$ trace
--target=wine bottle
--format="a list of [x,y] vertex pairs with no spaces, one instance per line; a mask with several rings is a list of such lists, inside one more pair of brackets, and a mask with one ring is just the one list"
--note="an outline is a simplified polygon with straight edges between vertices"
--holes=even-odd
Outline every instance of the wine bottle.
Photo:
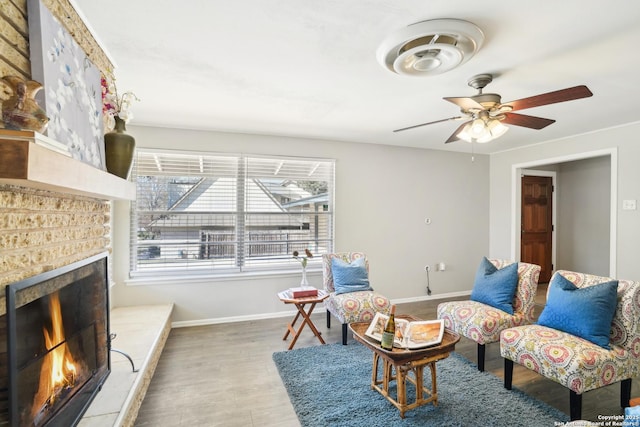
[[382,336],[381,343],[381,347],[386,350],[391,351],[393,348],[394,339],[395,335],[395,305],[392,305],[389,317],[385,325]]

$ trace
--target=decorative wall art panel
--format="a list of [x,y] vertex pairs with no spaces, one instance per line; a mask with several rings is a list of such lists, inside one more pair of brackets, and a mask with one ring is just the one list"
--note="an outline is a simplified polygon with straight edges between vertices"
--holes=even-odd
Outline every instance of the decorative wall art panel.
[[66,145],[72,157],[104,170],[104,155],[101,80],[101,73],[69,33],[40,0],[27,0],[32,74],[32,79],[41,82],[45,88],[36,96],[50,119],[47,130],[47,136]]

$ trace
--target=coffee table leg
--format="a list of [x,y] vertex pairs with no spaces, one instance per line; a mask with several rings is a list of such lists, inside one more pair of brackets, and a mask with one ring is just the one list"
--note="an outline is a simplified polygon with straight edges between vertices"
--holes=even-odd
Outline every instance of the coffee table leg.
[[378,383],[377,377],[378,373],[378,364],[379,358],[378,354],[374,352],[373,355],[372,371],[371,388],[375,390],[375,385],[379,384]]
[[392,366],[390,362],[384,359],[383,364],[383,387],[384,395],[388,397],[389,385],[389,384],[392,378]]
[[429,364],[431,371],[432,384],[431,387],[431,395],[433,398],[433,405],[437,407],[438,401],[437,387],[436,374],[436,363],[435,361],[430,363]]
[[424,400],[424,396],[423,373],[423,366],[421,365],[414,368],[415,381],[416,393],[416,403],[419,404]]
[[404,368],[400,366],[396,366],[396,375],[397,397],[397,401],[399,405],[400,415],[403,419],[405,415],[406,397],[406,373]]

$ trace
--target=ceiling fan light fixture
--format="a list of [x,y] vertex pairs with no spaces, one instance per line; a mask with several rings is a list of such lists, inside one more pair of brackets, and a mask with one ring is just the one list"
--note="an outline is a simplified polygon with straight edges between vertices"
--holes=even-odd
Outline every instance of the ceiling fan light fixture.
[[501,121],[497,119],[493,119],[487,124],[487,128],[492,135],[492,139],[495,139],[500,137],[506,133],[509,129],[508,127],[501,123]]
[[498,119],[490,119],[485,122],[482,118],[476,118],[466,124],[460,132],[456,136],[460,139],[469,142],[486,143],[498,138],[505,134],[508,130],[508,127],[504,125]]
[[471,127],[471,122],[468,122],[456,136],[458,138],[467,142],[472,142],[473,138],[471,132],[470,133]]
[[476,119],[467,123],[460,132],[456,136],[461,139],[467,142],[489,142],[491,139],[491,134],[487,128],[484,122],[480,119]]
[[479,138],[485,135],[485,134],[487,130],[485,122],[481,119],[480,120],[479,118],[472,121],[469,128],[469,132],[472,137]]
[[376,55],[378,60],[383,67],[395,73],[403,75],[422,76],[437,75],[448,71],[468,61],[480,48],[484,41],[484,34],[476,25],[467,21],[455,19],[437,19],[418,22],[401,29],[389,35],[378,48]]

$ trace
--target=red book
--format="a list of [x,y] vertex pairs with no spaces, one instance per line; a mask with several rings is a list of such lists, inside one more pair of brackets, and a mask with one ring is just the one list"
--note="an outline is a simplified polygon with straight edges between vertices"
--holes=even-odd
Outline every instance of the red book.
[[313,287],[309,287],[305,286],[306,287],[300,287],[290,288],[290,290],[292,298],[314,297],[318,295],[318,291],[317,289]]

